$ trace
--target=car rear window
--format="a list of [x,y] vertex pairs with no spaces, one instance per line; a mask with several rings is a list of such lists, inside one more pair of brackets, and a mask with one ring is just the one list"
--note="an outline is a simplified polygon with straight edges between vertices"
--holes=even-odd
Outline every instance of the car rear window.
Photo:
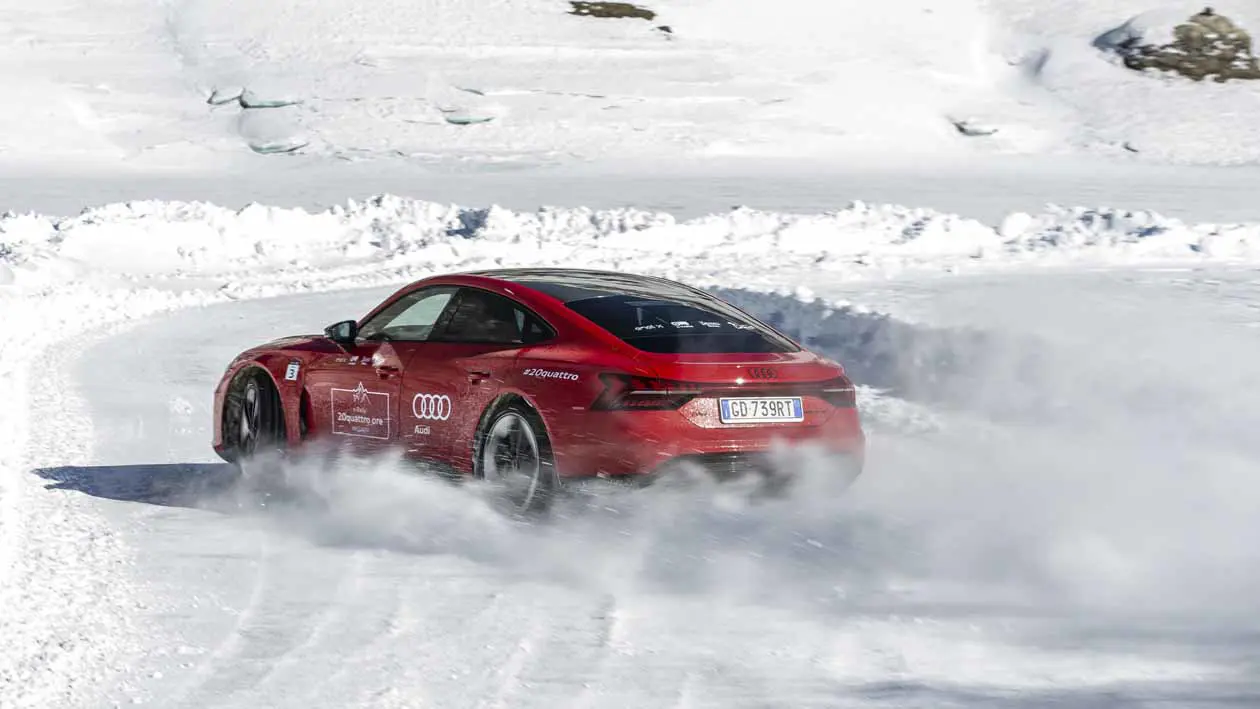
[[734,309],[724,312],[707,304],[695,302],[683,303],[672,300],[648,298],[631,295],[613,295],[573,301],[565,304],[571,309],[630,345],[646,352],[669,354],[700,353],[772,353],[796,351],[796,347],[788,340],[741,315]]

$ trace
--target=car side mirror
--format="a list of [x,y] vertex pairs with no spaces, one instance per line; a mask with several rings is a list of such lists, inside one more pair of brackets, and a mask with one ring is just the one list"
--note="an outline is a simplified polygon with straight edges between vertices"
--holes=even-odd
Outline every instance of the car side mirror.
[[347,320],[336,323],[325,328],[324,333],[327,338],[339,344],[350,344],[354,343],[358,334],[358,329],[357,322],[353,320]]

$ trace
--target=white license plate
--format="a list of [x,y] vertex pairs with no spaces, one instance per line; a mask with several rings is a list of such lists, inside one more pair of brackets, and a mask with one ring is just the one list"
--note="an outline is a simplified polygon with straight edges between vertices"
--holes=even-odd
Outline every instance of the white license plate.
[[802,397],[781,397],[777,398],[719,398],[720,418],[721,423],[759,423],[800,422],[804,420]]

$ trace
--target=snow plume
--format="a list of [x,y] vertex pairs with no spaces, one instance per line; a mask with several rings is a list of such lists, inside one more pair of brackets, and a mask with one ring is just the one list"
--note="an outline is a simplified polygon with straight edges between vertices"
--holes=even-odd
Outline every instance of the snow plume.
[[[873,467],[856,488],[851,510],[899,531],[900,541],[881,533],[882,548],[871,557],[920,579],[948,580],[972,594],[1010,584],[1044,601],[1102,605],[1135,612],[1154,609],[1234,616],[1254,613],[1260,555],[1249,541],[1260,535],[1260,484],[1250,472],[1260,453],[1251,433],[1260,422],[1260,409],[1246,396],[1254,369],[1244,361],[1245,334],[1208,350],[1196,345],[1193,322],[1119,275],[1117,287],[1071,297],[1089,279],[1059,276],[1020,285],[1030,301],[1001,306],[984,297],[989,285],[983,280],[968,284],[969,300],[991,310],[1010,309],[1036,336],[1006,330],[922,324],[857,307],[789,296],[725,289],[720,294],[846,365],[855,380],[896,398],[866,405]],[[1156,322],[1181,321],[1181,328],[1151,327],[1155,337],[1131,342],[1115,332],[1107,298],[1123,299],[1115,308],[1130,326],[1135,306]],[[888,414],[915,410],[905,399],[932,406],[931,426],[881,425]]]
[[844,363],[865,388],[861,405],[871,443],[868,470],[850,490],[834,464],[806,450],[786,451],[779,468],[794,473],[795,483],[782,498],[761,498],[741,485],[667,485],[635,491],[600,490],[563,500],[552,520],[535,523],[514,522],[495,512],[489,490],[478,484],[452,485],[396,459],[352,459],[290,466],[283,489],[263,496],[245,486],[197,504],[253,507],[265,503],[263,518],[324,545],[376,548],[407,554],[452,555],[516,575],[622,594],[704,596],[810,613],[867,610],[912,601],[963,608],[974,603],[1106,619],[1132,615],[1246,617],[1255,611],[1257,510],[1260,488],[1249,473],[1257,453],[1247,433],[1260,419],[1260,410],[1226,391],[1228,383],[1209,376],[1175,377],[1124,352],[1126,344],[1098,342],[1086,356],[1054,338],[1025,339],[994,329],[929,326],[853,306],[728,288],[717,293]]
[[[322,544],[364,546],[411,554],[460,556],[510,573],[576,585],[591,590],[629,594],[694,594],[794,606],[843,601],[847,581],[863,570],[850,568],[860,555],[853,554],[873,520],[846,519],[842,494],[852,480],[835,462],[812,450],[779,450],[776,469],[795,476],[785,493],[770,494],[762,477],[719,484],[696,469],[644,489],[594,483],[568,491],[545,517],[515,518],[497,510],[496,491],[481,481],[453,483],[392,457],[342,458],[333,463],[306,461],[282,466],[284,483],[277,488],[254,486],[247,480],[224,493],[203,498],[198,504],[215,509],[258,510],[283,529],[299,532]],[[795,588],[790,597],[779,597],[784,585]]]
[[1012,431],[981,425],[958,425],[941,431],[909,435],[886,431],[872,437],[872,467],[847,494],[848,481],[832,462],[808,451],[785,451],[780,469],[794,478],[782,497],[763,497],[754,482],[718,484],[700,475],[639,490],[576,490],[545,520],[514,520],[496,511],[492,490],[477,482],[453,484],[393,458],[344,459],[334,464],[299,463],[286,468],[286,484],[263,495],[245,485],[197,504],[213,508],[246,507],[283,530],[325,545],[377,549],[406,554],[459,557],[507,574],[627,597],[666,595],[714,599],[808,613],[869,611],[892,604],[931,603],[946,607],[998,604],[1014,612],[1065,613],[1097,617],[1189,614],[1205,620],[1251,616],[1260,558],[1251,542],[1258,532],[1254,507],[1260,488],[1249,480],[1247,458],[1221,453],[1142,448],[1138,441],[1052,428]]
[[781,498],[759,496],[754,485],[719,485],[704,478],[638,490],[601,489],[574,493],[544,522],[513,521],[494,510],[492,491],[477,483],[453,485],[392,457],[291,464],[281,489],[260,493],[246,484],[196,502],[201,506],[260,509],[264,520],[321,544],[373,548],[408,554],[460,557],[510,574],[621,595],[707,597],[807,613],[869,611],[893,604],[929,603],[958,608],[995,603],[1019,613],[1062,613],[1104,620],[1132,616],[1240,618],[1253,614],[1260,558],[1250,541],[1260,534],[1256,504],[1260,488],[1249,473],[1255,454],[1244,425],[1220,426],[1230,415],[1260,424],[1260,411],[1231,402],[1208,377],[1168,383],[1161,371],[1122,360],[1123,372],[1102,345],[1087,360],[1055,340],[1026,341],[978,328],[932,327],[849,306],[729,289],[719,294],[845,362],[864,389],[861,405],[871,444],[868,469],[852,488],[833,462],[808,450],[783,450],[778,469],[793,474],[794,483]]

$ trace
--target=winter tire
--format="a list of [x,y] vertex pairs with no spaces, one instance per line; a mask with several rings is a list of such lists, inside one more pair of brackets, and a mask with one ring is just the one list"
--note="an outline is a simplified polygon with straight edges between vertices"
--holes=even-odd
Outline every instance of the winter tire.
[[224,431],[230,438],[235,464],[243,478],[265,481],[273,477],[282,457],[286,438],[283,408],[278,391],[267,374],[252,367],[238,375],[227,396],[224,414]]
[[548,510],[559,487],[549,438],[539,416],[534,411],[518,401],[501,408],[489,417],[479,438],[480,443],[475,460],[476,476],[494,488],[496,502],[512,515],[543,513]]

